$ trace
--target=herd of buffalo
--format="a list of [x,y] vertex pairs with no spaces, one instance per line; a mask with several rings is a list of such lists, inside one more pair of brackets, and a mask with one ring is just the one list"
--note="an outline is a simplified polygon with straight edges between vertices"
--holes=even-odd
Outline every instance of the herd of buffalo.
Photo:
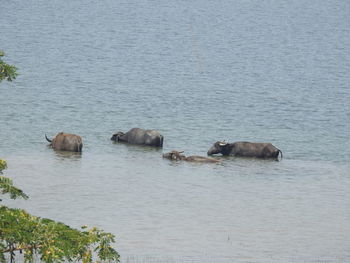
[[[278,160],[279,154],[282,159],[282,152],[270,143],[240,142],[228,143],[224,141],[217,141],[207,152],[208,155],[219,154],[226,156],[246,157],[265,158],[274,159]],[[118,142],[123,142],[131,144],[152,146],[155,147],[163,147],[163,137],[157,130],[146,130],[138,128],[133,128],[126,133],[120,132],[112,135],[111,140]],[[82,138],[78,135],[72,134],[68,134],[61,132],[56,135],[53,139],[50,139],[45,135],[47,141],[49,141],[53,149],[63,151],[81,152],[83,147]],[[163,154],[163,157],[171,160],[181,160],[193,162],[210,162],[214,163],[221,162],[217,159],[200,156],[188,156],[182,155],[183,152],[173,150],[169,153]]]

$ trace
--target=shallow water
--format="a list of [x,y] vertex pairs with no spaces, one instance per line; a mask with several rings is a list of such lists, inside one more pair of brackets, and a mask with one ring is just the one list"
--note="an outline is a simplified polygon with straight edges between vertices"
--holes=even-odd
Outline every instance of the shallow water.
[[[4,201],[9,205],[24,208],[34,214],[59,220],[76,227],[86,224],[98,226],[117,235],[116,247],[125,262],[343,262],[350,261],[350,211],[350,164],[350,88],[350,34],[349,3],[345,1],[223,1],[217,3],[206,1],[101,1],[2,1],[0,12],[0,47],[7,54],[5,61],[17,65],[20,75],[14,83],[0,83],[0,157],[7,160],[9,167],[5,173],[31,197],[28,201]],[[280,162],[250,159],[222,158],[222,164],[174,163],[161,158],[162,153],[175,149],[184,150],[186,155],[204,154],[215,141],[224,139],[230,141],[270,141],[283,151],[284,157]],[[163,150],[112,143],[109,139],[115,131],[126,131],[133,127],[158,129],[165,137]],[[51,137],[61,131],[80,134],[84,141],[83,153],[79,155],[52,151],[44,139],[44,133]]]

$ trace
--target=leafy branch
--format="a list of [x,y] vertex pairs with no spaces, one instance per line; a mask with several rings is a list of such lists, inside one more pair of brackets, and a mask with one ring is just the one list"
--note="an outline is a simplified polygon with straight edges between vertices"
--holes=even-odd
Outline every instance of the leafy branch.
[[[0,176],[0,194],[9,194],[11,199],[15,199],[20,197],[26,199],[28,199],[28,196],[20,189],[14,186],[12,180],[6,177],[2,176]],[[1,202],[1,198],[0,200]]]
[[15,66],[11,65],[8,64],[3,61],[2,58],[5,54],[4,52],[0,50],[0,82],[3,80],[11,81],[17,77],[18,76],[17,69]]
[[[21,190],[13,185],[13,183],[11,179],[0,175],[0,194],[9,194],[11,199],[21,198],[28,199],[28,196]],[[6,161],[0,159],[0,173],[2,173],[1,171],[7,168],[7,164]],[[1,198],[0,201],[2,201]]]

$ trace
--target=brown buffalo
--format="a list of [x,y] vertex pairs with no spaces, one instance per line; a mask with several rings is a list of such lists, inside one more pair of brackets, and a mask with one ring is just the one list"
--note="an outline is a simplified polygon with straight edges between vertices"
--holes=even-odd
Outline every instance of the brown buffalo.
[[192,162],[197,162],[212,163],[216,163],[220,162],[219,160],[212,158],[205,157],[201,156],[191,156],[185,157],[187,156],[180,154],[184,152],[182,150],[181,152],[177,151],[174,150],[168,153],[164,154],[163,153],[163,158],[166,158],[172,160],[182,160]]
[[82,138],[80,136],[73,134],[68,134],[61,132],[60,132],[51,140],[47,138],[46,134],[45,137],[48,142],[49,142],[53,149],[57,150],[66,151],[81,152],[83,146],[82,142]]
[[282,151],[281,151],[270,143],[262,143],[242,142],[238,142],[230,143],[217,141],[208,151],[207,154],[210,155],[221,153],[222,155],[226,155],[245,157],[268,158],[274,158],[278,159],[280,153],[282,159]]

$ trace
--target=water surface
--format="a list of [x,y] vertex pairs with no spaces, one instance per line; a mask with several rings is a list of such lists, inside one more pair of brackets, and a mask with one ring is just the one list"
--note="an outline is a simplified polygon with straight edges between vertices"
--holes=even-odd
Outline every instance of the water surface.
[[[18,67],[20,75],[14,83],[0,83],[0,157],[7,160],[9,167],[5,173],[31,197],[28,201],[4,201],[8,205],[24,208],[34,214],[59,220],[76,227],[86,224],[98,226],[117,235],[116,247],[125,262],[345,262],[350,260],[350,196],[349,192],[350,180],[350,51],[350,5],[348,1],[205,1],[80,1],[16,1],[0,0],[0,48],[6,52],[6,61]],[[161,158],[161,153],[176,149],[185,151],[186,155],[204,154],[215,141],[224,139],[230,141],[242,140],[271,142],[283,151],[285,157],[280,162],[244,159],[224,158],[221,164],[204,164],[174,163]],[[165,137],[163,150],[112,143],[109,138],[116,131],[128,131],[132,126],[159,130]],[[47,146],[44,135],[52,136],[61,131],[79,134],[83,137],[84,146],[82,155],[55,152]]]

